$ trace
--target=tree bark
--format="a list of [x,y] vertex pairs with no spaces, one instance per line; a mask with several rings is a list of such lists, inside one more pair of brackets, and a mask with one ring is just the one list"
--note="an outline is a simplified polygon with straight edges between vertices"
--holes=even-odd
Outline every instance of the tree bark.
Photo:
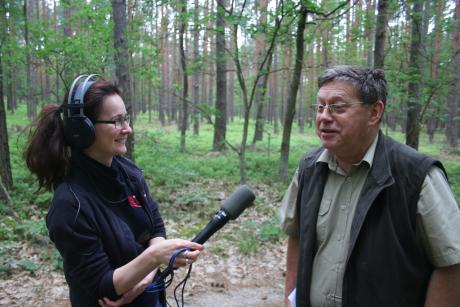
[[6,24],[7,18],[6,7],[4,1],[0,6],[1,14],[0,12],[1,23],[2,29],[0,35],[1,35],[0,40],[0,180],[5,189],[0,189],[0,199],[7,200],[9,196],[6,190],[11,189],[13,185],[12,173],[11,168],[9,147],[8,140],[8,134],[5,108],[3,87],[4,89],[3,68],[2,58],[3,56],[3,49],[4,43],[6,39]]
[[[269,100],[270,106],[271,114],[270,118],[273,124],[274,133],[277,134],[279,133],[279,98],[278,87],[279,82],[278,78],[279,74],[277,71],[269,76],[270,83],[270,102]],[[278,59],[278,51],[275,47],[274,54],[273,64],[275,72],[279,68]]]
[[287,97],[289,97],[291,82],[292,70],[291,72],[292,52],[292,40],[291,35],[288,37],[282,50],[282,65],[283,71],[282,73],[283,77],[281,91],[280,89],[281,94],[280,101],[280,113],[279,111],[280,118],[280,122],[284,123],[285,117],[286,115]]
[[384,69],[385,53],[385,47],[386,37],[388,22],[388,0],[378,0],[378,9],[377,22],[375,34],[374,59],[374,63],[373,68],[379,68]]
[[[440,63],[441,43],[442,35],[442,27],[444,11],[444,0],[437,0],[435,6],[436,10],[435,23],[435,35],[434,39],[432,55],[431,72],[431,80],[435,82],[439,79],[439,72],[438,68]],[[430,114],[427,117],[426,125],[430,143],[434,143],[434,135],[438,126],[438,118],[437,116],[440,112],[438,105],[433,108],[432,106]],[[433,100],[437,100],[437,95],[434,95]]]
[[[118,80],[118,83],[122,91],[122,97],[125,103],[128,113],[134,121],[134,117],[132,103],[130,83],[130,75],[128,62],[129,60],[129,56],[127,30],[127,21],[126,0],[111,0],[114,25],[113,31],[114,35],[115,60],[116,70],[116,76]],[[127,152],[126,156],[133,160],[134,146],[134,131],[129,137],[127,143]],[[133,121],[130,125],[134,125]]]
[[[201,71],[199,63],[200,63],[199,44],[199,1],[195,0],[194,7],[194,26],[195,28],[193,34],[193,54],[194,62],[193,87],[193,104],[198,107],[200,99],[199,95],[200,93],[200,79]],[[198,135],[200,126],[199,109],[195,107],[193,109],[193,131],[194,135]]]
[[420,102],[421,96],[421,83],[420,85],[422,74],[422,56],[421,52],[423,47],[422,38],[423,25],[422,24],[423,4],[422,0],[414,0],[413,8],[411,13],[412,27],[409,70],[410,72],[410,80],[408,86],[408,104],[406,130],[406,144],[417,150],[419,145],[420,121],[420,116],[421,106]]
[[453,45],[453,58],[451,67],[453,82],[453,84],[449,92],[447,105],[448,107],[448,113],[446,127],[446,133],[448,146],[451,148],[456,148],[458,144],[458,140],[460,125],[458,118],[459,114],[460,100],[460,69],[459,71],[460,63],[460,1],[457,0],[455,9],[454,20],[455,24],[454,29],[452,47]]
[[227,80],[226,71],[225,40],[225,22],[224,18],[225,10],[225,0],[217,0],[216,34],[216,100],[215,107],[216,111],[214,131],[213,148],[214,151],[221,151],[225,149],[227,111],[226,113],[227,103]]
[[161,77],[159,95],[159,119],[162,126],[166,125],[166,112],[168,104],[168,100],[169,96],[167,90],[169,86],[169,65],[168,34],[168,19],[167,4],[162,4],[161,30],[161,58],[162,60],[160,65],[161,69]]
[[24,0],[23,12],[24,14],[24,34],[26,49],[26,63],[27,97],[27,114],[29,119],[33,119],[37,116],[36,107],[37,103],[35,93],[35,88],[33,85],[35,82],[33,66],[34,58],[32,52],[32,47],[30,41],[29,25],[33,11],[28,2],[30,0]]
[[367,57],[367,63],[368,67],[374,67],[374,54],[372,44],[373,46],[372,42],[374,39],[374,47],[375,45],[374,35],[375,13],[375,0],[366,0],[366,8],[365,31],[365,35],[367,39],[367,49],[365,49],[365,57]]
[[12,19],[11,14],[7,9],[5,1],[2,1],[1,8],[3,11],[2,15],[0,18],[4,18],[3,26],[1,31],[3,32],[2,52],[1,56],[3,57],[4,68],[3,72],[4,74],[3,81],[5,84],[5,88],[4,86],[7,102],[7,110],[14,111],[17,107],[17,77],[14,71],[14,67],[12,58],[13,54],[13,49],[11,45],[12,44],[11,40],[15,37],[15,33],[13,25],[11,21]]
[[[262,76],[260,77],[256,86],[255,98],[254,99],[254,104],[257,110],[256,117],[256,121],[254,135],[252,144],[255,145],[256,142],[263,139],[263,133],[265,118],[265,106],[266,102],[265,101],[267,88],[268,72],[270,68],[271,60],[266,67]],[[255,57],[256,61],[256,65],[259,66],[264,57],[265,49],[265,34],[263,30],[258,36],[256,40]],[[267,14],[268,0],[262,0],[258,2],[259,10],[259,19],[258,23],[260,28],[265,28],[267,25]]]
[[185,152],[186,146],[186,134],[188,123],[188,82],[187,65],[185,52],[184,41],[184,37],[185,31],[187,24],[187,4],[186,0],[181,0],[180,5],[180,21],[179,39],[180,55],[180,59],[182,70],[182,119],[180,129],[180,145],[179,152]]
[[296,52],[295,65],[292,77],[285,118],[283,128],[283,134],[281,146],[280,160],[278,174],[279,181],[286,181],[288,178],[288,164],[290,145],[290,139],[295,111],[296,99],[300,81],[303,60],[304,52],[304,42],[303,37],[306,25],[307,10],[304,2],[301,2],[299,18],[297,26],[296,39]]

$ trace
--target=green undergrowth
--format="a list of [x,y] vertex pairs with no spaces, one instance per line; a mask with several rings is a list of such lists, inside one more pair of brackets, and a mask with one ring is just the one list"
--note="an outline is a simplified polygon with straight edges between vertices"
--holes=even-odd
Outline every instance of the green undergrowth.
[[[183,222],[178,230],[181,237],[190,238],[202,228],[216,210],[218,202],[210,199],[210,194],[217,193],[216,189],[224,189],[227,196],[239,183],[240,179],[238,155],[231,147],[240,149],[243,124],[242,120],[237,119],[229,123],[226,136],[231,145],[221,152],[212,152],[213,126],[201,122],[199,135],[187,132],[185,152],[179,152],[180,134],[176,125],[161,127],[157,122],[149,124],[146,113],[137,117],[135,124],[135,161],[143,170],[151,191],[160,204],[162,214],[166,217]],[[13,172],[14,186],[10,192],[12,203],[0,202],[0,254],[12,242],[27,242],[35,246],[50,247],[44,219],[52,194],[48,192],[38,194],[36,180],[26,169],[22,154],[27,138],[25,108],[21,107],[14,114],[8,113],[8,123],[10,154]],[[282,196],[287,186],[287,182],[278,182],[277,178],[282,132],[274,133],[273,126],[266,122],[264,138],[252,146],[253,121],[251,122],[246,153],[246,178],[249,185],[265,184],[276,190]],[[283,237],[279,228],[275,210],[266,206],[258,199],[256,205],[266,218],[257,222],[246,222],[234,233],[230,235],[227,239],[237,242],[239,250],[244,254],[254,253],[265,242],[277,242]],[[436,135],[432,145],[423,134],[420,141],[420,151],[441,159],[445,166],[456,198],[460,200],[460,151],[445,152],[443,135]],[[320,144],[313,128],[309,128],[302,134],[294,124],[290,145],[289,166],[289,177],[293,174],[304,152]],[[46,259],[52,262],[55,267],[59,267],[59,257],[52,253],[47,253]],[[404,141],[404,134],[390,131],[390,135],[400,141]],[[201,182],[202,189],[191,188]],[[27,263],[26,267],[33,269],[33,265]]]

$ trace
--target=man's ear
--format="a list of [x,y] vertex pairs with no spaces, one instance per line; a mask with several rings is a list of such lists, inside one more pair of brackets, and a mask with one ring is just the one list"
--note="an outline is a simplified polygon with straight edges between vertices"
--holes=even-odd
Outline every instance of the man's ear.
[[382,120],[385,106],[383,102],[380,100],[378,100],[378,101],[370,105],[370,117],[369,122],[371,125],[375,125],[379,123]]

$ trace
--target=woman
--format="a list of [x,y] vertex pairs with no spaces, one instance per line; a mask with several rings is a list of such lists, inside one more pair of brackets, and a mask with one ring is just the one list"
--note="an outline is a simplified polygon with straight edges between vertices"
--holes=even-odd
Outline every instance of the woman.
[[[65,276],[69,287],[70,299],[73,306],[88,306],[101,305],[116,306],[129,303],[133,306],[165,306],[164,290],[157,292],[143,290],[152,282],[160,264],[168,264],[171,256],[177,249],[186,247],[193,251],[181,254],[176,258],[175,266],[183,266],[196,260],[203,247],[199,244],[183,240],[165,240],[166,236],[163,221],[158,210],[158,205],[150,195],[141,170],[131,161],[121,156],[127,152],[126,139],[132,133],[127,112],[119,90],[113,83],[101,79],[95,80],[95,75],[77,77],[62,106],[49,105],[44,108],[34,125],[25,154],[28,169],[37,176],[40,189],[54,190],[53,200],[46,219],[50,237],[63,258]],[[85,142],[74,141],[83,135]]]

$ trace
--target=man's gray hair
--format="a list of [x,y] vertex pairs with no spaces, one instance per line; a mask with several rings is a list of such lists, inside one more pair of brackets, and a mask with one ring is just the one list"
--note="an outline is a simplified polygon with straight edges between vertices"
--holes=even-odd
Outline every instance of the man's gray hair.
[[379,100],[381,100],[385,105],[387,96],[387,82],[385,78],[384,71],[381,69],[370,69],[361,67],[345,65],[338,65],[327,69],[318,79],[318,88],[320,88],[327,83],[333,81],[346,81],[351,82],[354,86],[360,99],[366,104],[371,104]]

